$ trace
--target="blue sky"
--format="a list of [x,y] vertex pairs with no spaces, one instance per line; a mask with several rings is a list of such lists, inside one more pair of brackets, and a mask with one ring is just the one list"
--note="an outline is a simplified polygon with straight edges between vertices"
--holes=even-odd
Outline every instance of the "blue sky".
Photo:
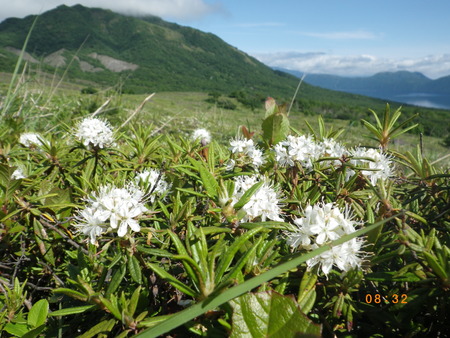
[[353,0],[281,0],[277,1],[257,0],[90,0],[67,1],[48,0],[0,0],[0,20],[11,16],[22,17],[29,14],[37,14],[63,4],[72,5],[78,3],[92,7],[101,7],[128,14],[155,14],[167,20],[215,34],[226,42],[270,65],[312,73],[323,73],[353,76],[371,75],[381,71],[394,71],[401,70],[418,71],[433,79],[450,74],[450,0],[379,0],[375,1]]

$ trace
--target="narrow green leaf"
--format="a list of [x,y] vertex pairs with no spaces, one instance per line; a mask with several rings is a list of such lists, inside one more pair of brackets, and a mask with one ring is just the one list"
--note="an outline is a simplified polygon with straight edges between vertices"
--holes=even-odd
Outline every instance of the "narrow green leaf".
[[264,230],[264,228],[260,227],[258,228],[252,229],[245,233],[234,241],[232,245],[228,249],[220,258],[218,266],[216,272],[215,281],[217,285],[221,280],[226,271],[229,267],[236,254],[243,245],[253,236],[259,232]]
[[131,276],[134,281],[139,284],[142,284],[142,276],[141,267],[139,262],[137,258],[133,255],[132,256],[128,258],[127,265],[128,263],[128,269]]
[[223,233],[228,233],[232,232],[232,229],[228,228],[219,227],[213,226],[209,226],[211,227],[203,227],[201,228],[197,229],[196,233],[200,231],[201,230],[205,236],[206,235],[216,234]]
[[217,195],[218,191],[219,184],[218,183],[211,172],[208,169],[205,165],[205,163],[196,160],[192,158],[188,158],[197,171],[199,172],[201,181],[202,181],[203,186],[210,197],[214,197]]
[[73,298],[76,299],[83,301],[86,301],[88,296],[82,293],[71,289],[65,288],[59,288],[53,290],[53,293],[61,293]]
[[366,128],[371,132],[378,138],[381,138],[381,134],[379,130],[369,122],[365,120],[361,120]]
[[109,297],[111,295],[119,288],[120,284],[124,278],[126,273],[126,267],[125,265],[121,265],[115,272],[112,277],[110,283],[107,290],[105,294],[106,297]]
[[149,263],[147,263],[150,269],[154,271],[158,276],[167,281],[173,286],[182,292],[191,297],[195,297],[197,293],[188,286],[180,281],[176,278],[169,274],[165,269],[161,268],[155,264]]
[[84,306],[81,306],[69,308],[62,309],[54,311],[49,314],[49,316],[53,317],[70,315],[82,313],[87,311],[93,309],[97,308],[97,305],[88,305]]
[[129,313],[130,316],[134,316],[138,303],[141,289],[141,286],[139,286],[133,293],[129,303],[128,309]]
[[233,267],[227,275],[223,277],[220,281],[220,285],[216,287],[219,289],[224,285],[226,285],[229,281],[234,279],[241,271],[244,266],[258,248],[259,243],[254,243],[244,254]]
[[176,190],[179,191],[186,193],[190,195],[192,195],[204,198],[208,196],[207,195],[199,192],[194,191],[193,189],[189,189],[179,188],[177,186]]
[[424,255],[429,265],[437,276],[443,280],[448,280],[449,278],[444,268],[439,264],[434,256],[429,253],[425,251],[423,251],[423,255]]
[[[168,233],[176,247],[177,250],[180,256],[189,256],[189,254],[184,245],[177,235],[173,232],[169,230]],[[196,284],[199,285],[200,281],[197,274],[192,268],[189,264],[184,264],[186,271]]]
[[145,247],[141,245],[137,245],[136,248],[138,251],[146,254],[155,256],[171,258],[173,257],[173,254],[166,250],[161,249],[149,248]]
[[115,319],[111,319],[109,320],[105,320],[97,324],[83,334],[77,337],[78,338],[91,338],[98,335],[99,337],[101,333],[108,334],[109,334],[114,327],[115,323],[116,325],[116,321]]
[[261,182],[258,182],[249,188],[242,196],[234,205],[234,207],[236,210],[240,209],[246,204],[250,201],[250,199],[259,189],[264,183],[264,181],[259,181]]
[[100,299],[102,303],[118,320],[122,320],[122,315],[120,310],[117,304],[117,299],[115,295],[111,295],[111,300],[108,299],[102,296],[100,296]]
[[143,320],[138,323],[138,327],[140,328],[144,327],[146,328],[150,328],[158,324],[163,322],[169,318],[173,316],[173,314],[169,314],[171,315],[164,315],[158,316]]

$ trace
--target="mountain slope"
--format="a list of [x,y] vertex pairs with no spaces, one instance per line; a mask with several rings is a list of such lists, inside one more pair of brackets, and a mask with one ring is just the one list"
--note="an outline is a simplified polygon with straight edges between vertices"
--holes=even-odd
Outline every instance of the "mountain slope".
[[[63,5],[40,15],[31,36],[27,50],[32,57],[49,65],[64,67],[74,58],[69,73],[72,77],[110,84],[125,78],[125,86],[137,92],[147,92],[153,90],[214,90],[229,91],[247,88],[273,95],[294,91],[298,81],[295,77],[272,70],[255,59],[227,44],[215,35],[164,21],[155,17],[138,18],[121,15],[107,10],[84,7],[80,5],[69,7]],[[5,59],[21,49],[35,16],[29,16],[23,19],[10,18],[0,23],[0,55],[0,66],[12,67]],[[125,68],[110,68],[111,63],[118,65],[122,64]]]

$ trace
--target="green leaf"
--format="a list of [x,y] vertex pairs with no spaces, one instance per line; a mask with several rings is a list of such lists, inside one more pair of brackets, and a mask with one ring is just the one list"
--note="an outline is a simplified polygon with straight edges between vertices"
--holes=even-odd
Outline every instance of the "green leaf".
[[154,326],[163,322],[169,318],[173,316],[173,314],[169,314],[171,315],[163,315],[154,317],[140,321],[138,325],[139,328],[143,327],[150,328]]
[[228,269],[236,254],[243,245],[253,236],[259,232],[264,230],[264,228],[260,227],[258,228],[252,229],[245,233],[235,240],[233,244],[230,246],[226,252],[224,252],[220,259],[219,263],[217,267],[215,279],[216,284],[220,282],[227,269]]
[[432,269],[435,274],[444,281],[450,279],[445,270],[437,261],[435,256],[423,250],[423,254],[429,265]]
[[89,338],[93,337],[102,333],[108,334],[113,328],[116,322],[116,320],[112,319],[108,320],[105,320],[97,324],[86,332],[78,337],[79,338]]
[[88,297],[87,295],[77,291],[71,289],[65,288],[59,288],[53,290],[53,293],[61,293],[73,298],[76,299],[83,301],[86,301]]
[[29,326],[35,328],[45,323],[47,317],[49,306],[49,302],[45,299],[41,299],[33,305],[29,312],[27,320]]
[[[0,164],[0,188],[3,192],[2,200],[3,198],[5,202],[11,199],[14,193],[19,187],[21,183],[21,180],[17,180],[10,178],[13,173],[15,169],[10,167],[9,166],[4,164]],[[1,193],[0,196],[2,195]]]
[[155,264],[150,263],[146,263],[158,276],[167,281],[173,286],[182,292],[189,296],[194,297],[196,296],[196,292],[193,290],[188,286],[167,272],[165,269],[161,268]]
[[9,322],[4,326],[4,330],[10,334],[16,336],[21,337],[27,333],[28,332],[28,328],[26,324],[24,323],[14,323]]
[[127,262],[128,264],[128,269],[132,278],[136,283],[141,284],[142,282],[142,276],[141,267],[137,258],[134,255],[130,257],[129,258]]
[[20,337],[22,338],[34,338],[39,336],[41,332],[45,330],[46,327],[47,326],[43,324],[30,330],[25,334]]
[[186,189],[177,187],[176,190],[182,192],[187,193],[187,194],[196,196],[204,198],[208,196],[207,195],[199,192],[197,192],[192,189]]
[[308,334],[309,337],[321,337],[321,326],[313,323],[308,317],[301,312],[298,305],[292,297],[284,296],[272,291],[254,294],[250,293],[239,297],[229,302],[233,309],[232,323],[233,323],[231,337],[281,337],[294,337],[300,334]]
[[69,308],[62,309],[54,311],[49,314],[49,316],[54,317],[59,316],[63,316],[77,314],[82,313],[95,308],[98,306],[96,305],[87,305],[85,306],[81,306]]
[[115,295],[111,295],[111,300],[104,298],[106,297],[100,296],[100,299],[102,303],[118,320],[122,320],[122,316],[121,312],[117,303],[117,298]]
[[126,272],[126,267],[125,265],[121,265],[116,271],[111,279],[110,284],[106,292],[105,296],[108,297],[114,293],[117,290],[125,276]]
[[297,300],[299,304],[302,311],[306,314],[310,311],[314,304],[316,297],[316,293],[315,289],[317,280],[317,272],[308,270],[305,271],[300,284],[299,292]]
[[371,281],[390,282],[417,282],[421,280],[417,275],[412,272],[407,272],[404,274],[400,276],[396,276],[397,272],[395,271],[393,272],[378,272],[367,274],[365,277],[366,279]]
[[246,204],[250,201],[250,199],[259,189],[264,183],[264,181],[261,181],[257,183],[250,187],[234,205],[234,207],[236,210],[240,209]]
[[191,158],[189,158],[191,162],[196,168],[199,171],[201,180],[205,189],[207,193],[210,197],[216,197],[218,193],[218,189],[219,185],[214,176],[205,166],[202,162],[197,161]]
[[136,248],[138,251],[147,254],[162,257],[172,258],[173,256],[173,254],[166,250],[161,249],[149,248],[146,247],[141,245],[137,245]]
[[266,142],[270,146],[278,143],[286,138],[288,134],[290,129],[288,117],[283,113],[275,113],[265,118],[262,124],[263,138]]
[[130,316],[134,316],[138,303],[141,289],[141,286],[139,286],[133,293],[129,303],[128,308]]

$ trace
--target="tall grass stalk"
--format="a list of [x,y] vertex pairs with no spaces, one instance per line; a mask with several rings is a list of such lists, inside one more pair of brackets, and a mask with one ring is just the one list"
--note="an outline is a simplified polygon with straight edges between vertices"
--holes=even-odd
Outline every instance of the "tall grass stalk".
[[[16,82],[17,77],[19,73],[27,46],[32,32],[35,26],[38,19],[37,15],[32,24],[26,37],[14,70],[8,89],[2,108],[0,115],[1,118],[3,119],[8,112],[10,108],[11,104],[14,100],[16,96],[18,85]],[[14,92],[13,90],[14,87]]]
[[294,94],[288,109],[287,113],[288,117],[291,110],[296,97],[297,97],[298,92],[302,83],[303,83],[304,79],[306,76],[306,74],[303,74],[302,78],[301,78]]

